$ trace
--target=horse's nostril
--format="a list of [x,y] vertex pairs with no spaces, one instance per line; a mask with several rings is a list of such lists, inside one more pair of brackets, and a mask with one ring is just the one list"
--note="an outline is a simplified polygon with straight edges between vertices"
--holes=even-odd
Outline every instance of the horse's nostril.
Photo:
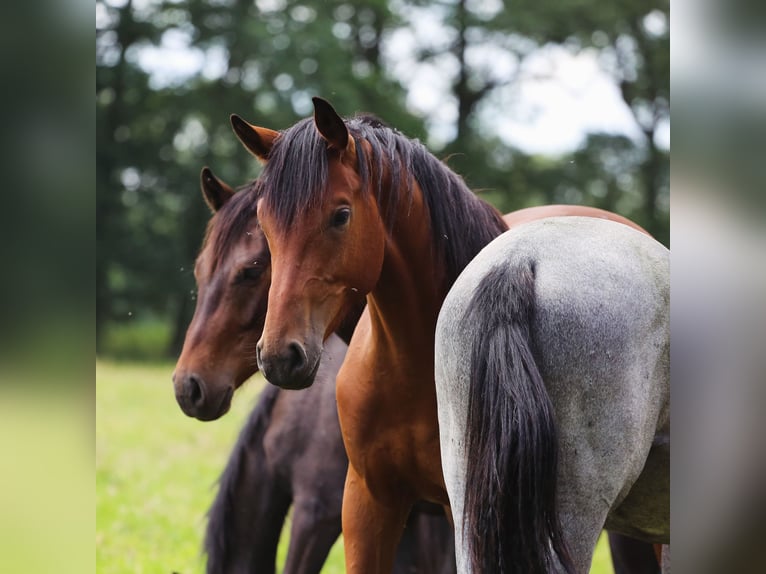
[[288,345],[289,353],[289,367],[293,373],[302,371],[307,363],[307,359],[305,351],[302,346],[295,342]]
[[262,351],[262,345],[260,341],[256,344],[256,359],[260,369],[262,364],[262,359],[261,355]]
[[188,379],[187,383],[190,402],[197,407],[201,406],[204,401],[204,395],[202,389],[202,382],[198,377],[191,375]]

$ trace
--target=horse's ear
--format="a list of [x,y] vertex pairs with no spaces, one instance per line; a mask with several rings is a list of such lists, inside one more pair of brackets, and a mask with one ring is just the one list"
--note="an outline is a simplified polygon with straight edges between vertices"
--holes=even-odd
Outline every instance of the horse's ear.
[[252,125],[234,113],[230,117],[231,126],[237,137],[246,148],[261,161],[266,161],[279,132],[265,128],[259,127]]
[[200,177],[201,190],[206,203],[213,212],[217,212],[225,203],[231,199],[235,193],[234,189],[216,177],[208,167],[204,167],[201,172]]
[[354,149],[354,142],[344,122],[328,101],[318,97],[313,97],[312,99],[314,106],[314,121],[317,129],[322,137],[328,142],[331,147],[341,151],[348,151],[353,153]]

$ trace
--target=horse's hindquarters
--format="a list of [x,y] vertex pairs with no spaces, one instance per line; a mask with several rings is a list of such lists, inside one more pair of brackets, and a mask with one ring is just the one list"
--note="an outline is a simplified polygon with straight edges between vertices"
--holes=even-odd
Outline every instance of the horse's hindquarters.
[[[656,434],[669,422],[668,315],[669,267],[667,250],[652,239],[617,223],[569,216],[531,223],[504,234],[480,252],[455,283],[442,308],[437,328],[436,369],[442,452],[445,474],[458,528],[464,494],[467,456],[460,443],[466,433],[468,395],[472,384],[470,345],[488,324],[472,325],[462,319],[482,280],[499,267],[507,269],[532,269],[534,276],[534,302],[530,320],[534,356],[555,411],[559,448],[559,464],[557,488],[559,515],[577,568],[586,572],[597,537],[612,509],[619,509],[622,522],[645,534],[667,536],[667,466],[659,459],[651,472],[639,481]],[[458,568],[463,553],[458,536]],[[505,527],[506,536],[513,536],[513,528]],[[646,512],[636,511],[643,504]]]
[[534,228],[528,238],[519,238],[514,247],[521,251],[536,250],[536,302],[534,328],[537,360],[556,411],[560,448],[559,489],[561,516],[574,551],[583,555],[605,522],[616,524],[619,531],[651,542],[669,540],[669,443],[654,447],[656,438],[669,430],[669,269],[667,249],[647,237],[614,223],[578,221],[574,218]]

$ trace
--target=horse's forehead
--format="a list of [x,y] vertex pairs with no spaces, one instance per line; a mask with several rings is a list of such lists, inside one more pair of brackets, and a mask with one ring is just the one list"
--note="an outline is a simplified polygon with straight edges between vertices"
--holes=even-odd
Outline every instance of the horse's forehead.
[[237,264],[240,260],[250,257],[261,256],[268,251],[268,246],[262,230],[258,226],[256,220],[249,223],[241,232],[230,236],[221,229],[213,229],[204,244],[195,264],[198,272],[203,275],[209,275],[224,272],[233,264]]
[[213,259],[212,250],[212,242],[210,230],[206,236],[201,249],[197,256],[194,265],[194,273],[198,283],[206,278],[210,273],[211,264]]
[[241,259],[258,255],[263,251],[267,249],[267,244],[263,233],[259,227],[253,225],[245,228],[239,236],[233,238],[228,247],[224,252],[225,258],[230,261],[237,261]]
[[333,189],[338,187],[357,188],[360,180],[359,175],[355,167],[351,165],[345,160],[333,156],[328,162],[328,189]]

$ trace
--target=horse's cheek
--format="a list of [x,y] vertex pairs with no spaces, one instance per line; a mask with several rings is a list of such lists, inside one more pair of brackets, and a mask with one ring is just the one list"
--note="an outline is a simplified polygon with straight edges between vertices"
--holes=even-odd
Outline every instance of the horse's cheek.
[[355,289],[364,294],[368,293],[373,290],[379,279],[382,270],[383,264],[385,245],[385,238],[377,236],[373,238],[366,238],[363,240],[355,241],[352,247],[353,251],[354,269],[353,275],[355,279],[351,281]]

